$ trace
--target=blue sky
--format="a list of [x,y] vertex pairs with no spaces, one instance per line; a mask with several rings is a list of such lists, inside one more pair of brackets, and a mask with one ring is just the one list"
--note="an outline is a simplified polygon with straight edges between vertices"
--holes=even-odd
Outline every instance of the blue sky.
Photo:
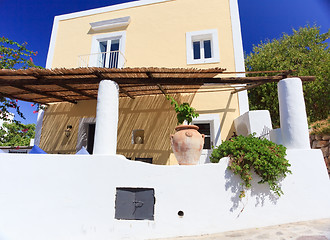
[[[38,51],[38,55],[34,58],[34,62],[40,66],[45,67],[51,32],[54,16],[79,11],[122,3],[131,1],[119,0],[92,0],[94,1],[81,0],[0,0],[0,37],[4,36],[19,43],[28,42],[28,48],[34,51]],[[244,51],[247,53],[251,52],[253,44],[256,45],[261,41],[267,39],[279,38],[284,32],[291,33],[293,28],[297,29],[301,26],[305,26],[308,22],[311,25],[316,24],[321,26],[321,32],[324,33],[330,28],[330,0],[238,0],[240,13],[243,42]],[[37,115],[32,113],[34,109],[29,103],[19,102],[27,119],[26,120],[18,119],[25,123],[35,123]],[[201,0],[201,3],[205,2]]]

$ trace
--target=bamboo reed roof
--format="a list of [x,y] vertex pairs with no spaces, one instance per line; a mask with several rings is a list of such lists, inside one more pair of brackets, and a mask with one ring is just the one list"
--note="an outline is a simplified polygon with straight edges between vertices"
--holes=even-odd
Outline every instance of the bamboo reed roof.
[[[225,72],[225,69],[217,68],[208,69],[160,68],[128,68],[116,69],[89,67],[90,68],[58,69],[39,69],[35,68],[16,70],[4,69],[0,69],[0,96],[32,102],[44,104],[55,102],[67,102],[76,103],[77,101],[95,99],[97,99],[98,85],[101,80],[108,79],[115,81],[119,85],[120,97],[127,97],[134,98],[138,96],[158,94],[190,93],[195,92],[203,85],[208,84],[220,84],[230,86],[232,93],[255,87],[268,82],[278,81],[286,77],[292,71],[277,71],[278,75],[274,76],[252,77],[221,77],[226,74],[236,75],[238,72]],[[315,79],[314,77],[299,77],[304,81],[311,81]],[[234,87],[243,84],[247,84],[245,88],[235,89]],[[271,74],[275,71],[267,71]]]

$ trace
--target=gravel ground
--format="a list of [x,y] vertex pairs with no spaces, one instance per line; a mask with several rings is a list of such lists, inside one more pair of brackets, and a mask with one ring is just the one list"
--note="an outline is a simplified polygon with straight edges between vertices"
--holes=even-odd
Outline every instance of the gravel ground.
[[324,219],[302,222],[293,223],[260,228],[249,229],[236,231],[226,232],[215,234],[198,236],[182,237],[161,239],[164,240],[225,240],[286,240],[290,239],[295,240],[330,240],[330,218]]

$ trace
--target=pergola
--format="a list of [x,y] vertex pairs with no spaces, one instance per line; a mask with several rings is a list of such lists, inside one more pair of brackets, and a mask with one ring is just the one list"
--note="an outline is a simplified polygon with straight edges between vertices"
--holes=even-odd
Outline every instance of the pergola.
[[[114,69],[90,67],[91,68],[59,69],[40,69],[36,68],[16,70],[4,69],[0,69],[0,96],[43,104],[55,102],[64,102],[77,103],[78,101],[85,100],[97,99],[98,87],[101,80],[109,79],[117,83],[119,87],[120,97],[129,97],[133,99],[138,96],[158,94],[193,93],[202,87],[207,90],[208,86],[215,85],[222,86],[233,93],[253,88],[266,83],[273,82],[277,82],[291,75],[294,72],[290,70],[276,71],[250,72],[227,72],[221,68],[204,69],[186,68],[130,68]],[[235,76],[242,73],[251,74],[272,74],[273,76],[228,77],[229,76]],[[303,81],[313,81],[316,77],[310,76],[298,77]],[[209,89],[213,91],[218,91],[211,87]]]

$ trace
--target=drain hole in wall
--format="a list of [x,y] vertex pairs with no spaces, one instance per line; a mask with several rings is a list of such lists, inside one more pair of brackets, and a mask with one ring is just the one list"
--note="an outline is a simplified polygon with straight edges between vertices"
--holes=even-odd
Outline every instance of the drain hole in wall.
[[178,211],[178,215],[179,217],[183,217],[184,216],[184,212],[182,211]]

